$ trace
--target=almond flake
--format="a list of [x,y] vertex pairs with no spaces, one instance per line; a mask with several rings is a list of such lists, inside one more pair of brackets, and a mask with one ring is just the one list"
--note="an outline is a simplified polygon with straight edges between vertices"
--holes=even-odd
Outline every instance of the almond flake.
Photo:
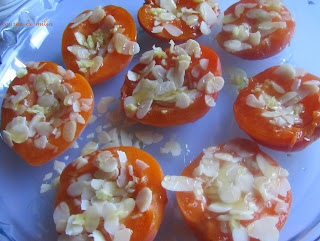
[[81,156],[77,158],[72,161],[72,165],[77,167],[75,168],[78,169],[79,169],[84,166],[88,163],[88,159]]
[[56,225],[56,230],[61,233],[65,231],[67,224],[67,222],[70,216],[70,212],[68,204],[65,202],[61,202],[55,209],[53,213],[53,218],[54,222]]
[[95,24],[99,22],[104,18],[106,14],[104,10],[100,7],[102,6],[97,6],[89,17],[89,21],[91,24]]
[[57,171],[58,174],[61,174],[64,169],[66,165],[64,162],[62,162],[55,160],[54,163],[54,170]]
[[88,235],[88,237],[92,237],[94,241],[104,241],[106,240],[103,234],[98,230],[95,230],[91,233],[93,234]]
[[44,193],[52,189],[52,186],[49,184],[41,184],[40,189],[40,193]]
[[131,232],[133,231],[127,228],[120,230],[116,232],[114,237],[113,241],[130,241],[131,236],[133,232]]
[[89,142],[85,144],[85,145],[81,151],[81,156],[85,156],[97,150],[98,148],[98,143],[97,143],[93,141],[89,141]]
[[74,140],[76,132],[77,127],[77,123],[74,121],[69,121],[65,123],[63,128],[62,135],[65,141],[70,142],[72,142]]
[[193,191],[196,185],[199,181],[193,178],[186,177],[182,176],[165,176],[161,183],[162,187],[163,187],[168,190],[172,191],[176,191],[181,192],[179,191],[186,192],[190,191],[189,192]]
[[152,192],[149,187],[145,187],[139,191],[137,196],[136,199],[136,205],[137,205],[139,209],[142,213],[148,210],[151,204],[152,200]]
[[165,143],[165,147],[160,147],[160,153],[166,154],[171,153],[173,157],[174,156],[179,156],[181,153],[181,147],[179,143],[177,142],[170,141]]
[[277,241],[279,238],[279,232],[277,228],[276,227],[277,222],[278,224],[279,218],[277,217],[267,216],[255,221],[247,226],[247,231],[250,237],[258,239],[262,241]]
[[85,21],[89,18],[92,13],[92,11],[91,11],[78,15],[71,23],[73,24],[69,27],[71,28],[74,28],[81,24],[81,23]]
[[145,169],[150,167],[148,164],[141,160],[137,159],[136,162],[137,165],[142,171],[145,170]]

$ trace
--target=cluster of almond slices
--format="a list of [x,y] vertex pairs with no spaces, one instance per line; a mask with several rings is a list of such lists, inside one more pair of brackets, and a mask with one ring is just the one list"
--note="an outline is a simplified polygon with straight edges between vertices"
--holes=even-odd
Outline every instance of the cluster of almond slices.
[[197,3],[193,8],[181,7],[177,6],[176,1],[172,0],[156,0],[154,5],[152,5],[149,11],[153,16],[154,22],[154,26],[151,32],[156,34],[161,33],[164,29],[173,37],[178,37],[183,34],[183,29],[181,29],[177,26],[170,23],[177,19],[182,20],[185,24],[191,28],[194,28],[199,25],[199,28],[202,34],[208,35],[211,31],[210,29],[213,25],[217,23],[218,9],[218,4],[217,0],[201,1],[193,1]]
[[[87,112],[92,110],[93,98],[82,98],[81,93],[74,91],[72,86],[65,81],[76,77],[71,70],[66,71],[63,67],[59,66],[58,69],[59,75],[48,71],[37,74],[30,74],[28,82],[22,85],[17,84],[11,87],[17,93],[5,97],[3,105],[3,108],[13,110],[17,115],[5,127],[3,131],[4,138],[7,144],[12,147],[15,143],[19,144],[24,142],[33,143],[36,148],[41,149],[52,149],[54,153],[58,151],[58,147],[48,141],[49,137],[53,137],[56,141],[60,138],[67,142],[72,143],[76,137],[77,123],[84,125],[85,121],[80,112]],[[39,70],[47,64],[44,63],[39,66],[39,62],[31,62],[26,64],[29,69],[35,69]],[[32,102],[24,101],[28,95],[36,95],[37,101],[30,106]],[[24,69],[17,73],[20,78],[28,74],[27,69]],[[32,118],[29,122],[25,116],[32,115]]]
[[[205,149],[200,161],[193,172],[193,177],[183,176],[166,176],[162,182],[162,186],[168,190],[180,192],[193,192],[196,199],[203,202],[203,207],[209,214],[215,221],[220,223],[220,232],[227,234],[231,229],[233,241],[249,240],[249,237],[261,240],[278,240],[279,235],[279,231],[276,226],[282,218],[280,215],[284,213],[288,213],[290,208],[289,204],[284,201],[291,189],[290,185],[287,179],[288,173],[285,169],[270,163],[269,157],[260,153],[253,153],[240,148],[236,145],[227,142],[222,148],[216,146]],[[265,209],[273,210],[276,215],[266,215]],[[241,222],[246,222],[246,227],[242,226]]]
[[290,65],[282,65],[276,69],[274,73],[280,76],[287,81],[286,86],[290,81],[290,91],[287,91],[280,85],[271,80],[266,79],[263,85],[269,85],[278,93],[279,97],[271,96],[267,93],[261,90],[261,83],[256,84],[255,93],[260,94],[258,98],[253,94],[247,95],[247,105],[251,106],[251,107],[263,109],[262,116],[268,118],[269,122],[280,127],[292,127],[292,125],[302,123],[300,116],[305,111],[305,106],[300,102],[305,98],[319,92],[319,80],[313,80],[305,81],[301,83],[301,79],[305,74],[302,69],[296,69]]
[[115,51],[120,54],[129,55],[135,55],[141,50],[137,42],[131,41],[124,35],[122,26],[116,24],[115,18],[110,14],[106,16],[106,12],[99,6],[92,11],[91,10],[78,15],[72,22],[70,28],[74,28],[85,21],[88,20],[90,24],[96,24],[103,20],[103,23],[100,27],[91,34],[86,37],[80,32],[75,32],[74,35],[78,44],[66,47],[70,52],[76,56],[79,69],[82,73],[90,72],[90,74],[96,73],[103,64],[103,58],[106,53],[112,53]]
[[[286,20],[292,20],[291,14],[287,11],[283,11],[279,12],[283,6],[280,1],[259,1],[262,3],[241,3],[236,5],[235,8],[234,13],[231,13],[224,16],[222,20],[223,24],[223,31],[230,32],[232,33],[233,39],[224,42],[224,46],[227,51],[232,52],[242,51],[243,50],[252,48],[252,45],[257,46],[260,42],[262,37],[264,42],[268,42],[268,38],[267,38],[263,38],[278,30],[279,29],[283,29],[287,27]],[[245,22],[239,25],[235,24],[236,20],[242,17],[244,14],[246,18],[250,20],[255,20],[258,22],[252,26]],[[263,6],[267,6],[268,11],[261,8]]]
[[[131,96],[126,97],[124,101],[124,107],[125,111],[128,116],[135,116],[141,120],[151,109],[152,103],[156,102],[161,105],[165,106],[172,103],[176,108],[184,109],[188,108],[193,101],[201,96],[201,91],[207,93],[204,97],[206,102],[209,107],[213,107],[216,103],[211,94],[219,92],[222,88],[224,84],[223,78],[219,76],[215,76],[210,70],[204,76],[200,76],[199,68],[206,71],[210,60],[201,57],[202,52],[199,44],[193,40],[189,40],[185,43],[180,45],[175,45],[173,41],[170,42],[171,45],[170,50],[171,57],[175,62],[174,66],[168,69],[167,66],[167,54],[159,47],[153,49],[144,53],[140,59],[140,63],[147,66],[138,72],[129,71],[128,78],[132,82],[139,81],[134,90]],[[194,66],[190,69],[191,58],[199,59],[199,64]],[[190,72],[194,78],[199,78],[198,82],[191,82],[187,79]],[[156,64],[155,58],[161,58],[160,64]],[[167,111],[164,108],[163,112]]]
[[222,19],[222,31],[219,32],[217,36],[217,41],[222,48],[228,52],[241,58],[248,59],[262,59],[273,56],[283,50],[289,43],[295,31],[295,22],[287,8],[283,5],[282,1],[276,0],[252,0],[246,1],[242,0],[232,5],[225,11],[225,15]]
[[[143,178],[139,178],[134,175],[134,170],[132,165],[127,165],[127,157],[125,152],[121,151],[117,151],[117,155],[113,155],[110,151],[105,150],[96,155],[95,159],[89,161],[93,162],[97,169],[93,174],[87,173],[76,177],[67,189],[67,194],[73,198],[71,202],[73,207],[75,205],[79,207],[79,213],[70,215],[70,208],[66,201],[59,203],[55,209],[53,216],[57,231],[60,233],[59,240],[69,240],[70,236],[74,240],[86,240],[89,236],[96,240],[105,240],[103,233],[101,231],[100,223],[103,222],[104,232],[107,232],[114,241],[129,241],[133,231],[120,222],[131,214],[131,218],[139,217],[150,208],[152,200],[152,191],[149,187],[145,187],[139,190],[137,194],[133,194],[136,192],[136,187],[139,183],[144,182]],[[78,169],[88,165],[89,156],[77,158],[70,164]],[[150,166],[142,160],[137,159],[136,162],[138,168],[144,170]],[[139,210],[133,217],[132,213],[136,206]]]

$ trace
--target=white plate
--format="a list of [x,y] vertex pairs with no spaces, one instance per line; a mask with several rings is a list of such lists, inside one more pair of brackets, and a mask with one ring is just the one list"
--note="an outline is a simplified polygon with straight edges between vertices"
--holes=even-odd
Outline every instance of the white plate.
[[[144,0],[108,0],[84,1],[32,0],[27,2],[4,22],[21,22],[24,26],[12,27],[0,26],[1,37],[0,48],[2,52],[7,49],[6,53],[2,55],[0,69],[0,103],[9,83],[15,77],[15,70],[22,67],[22,63],[29,61],[51,61],[64,66],[60,51],[61,37],[64,29],[71,20],[79,13],[87,9],[93,9],[98,5],[114,4],[125,8],[136,18],[139,7],[143,4]],[[51,191],[40,195],[40,186],[46,173],[53,171],[53,161],[38,167],[31,166],[26,163],[1,140],[0,145],[0,240],[37,241],[55,241],[57,237],[52,217],[55,192]],[[232,104],[236,97],[236,89],[229,84],[227,76],[224,76],[227,82],[218,99],[217,106],[197,122],[182,126],[167,128],[155,128],[139,125],[134,128],[152,130],[162,134],[165,138],[159,143],[143,148],[157,159],[166,174],[180,174],[184,167],[200,154],[203,148],[221,143],[236,137],[248,137],[239,128],[233,117]],[[217,44],[215,40],[216,27],[210,36],[204,36],[197,39],[200,43],[210,47],[216,51],[221,59],[223,68],[230,66],[242,67],[251,76],[256,74],[269,67],[286,62],[304,68],[309,72],[320,77],[319,58],[320,54],[319,3],[305,0],[293,1],[285,0],[285,4],[292,13],[296,21],[296,32],[290,46],[276,56],[265,60],[253,61],[242,60],[225,53]],[[280,236],[280,240],[297,240],[310,230],[320,221],[320,191],[319,187],[320,165],[320,140],[302,151],[295,153],[285,153],[263,148],[263,150],[271,156],[290,172],[289,180],[292,186],[293,198],[292,210],[288,220]],[[146,34],[136,20],[138,33],[138,41],[141,47],[141,53],[133,59],[128,68],[116,77],[102,84],[93,87],[96,103],[104,96],[112,96],[119,98],[121,86],[124,80],[124,74],[136,64],[142,53],[150,49],[154,45],[168,48],[168,44],[154,39]],[[169,240],[174,237],[178,240],[195,240],[179,214],[173,193],[168,193],[169,199],[163,223],[155,240]],[[88,126],[78,140],[80,148],[76,149],[70,149],[56,159],[68,163],[79,155],[81,149],[88,140],[87,135],[93,132],[98,125],[106,123],[106,118],[99,117],[98,121]],[[172,134],[176,136],[175,140],[181,143],[183,153],[178,157],[174,157],[164,154],[160,154],[159,148],[164,146],[165,142],[170,140]],[[319,227],[305,237],[304,240],[314,240],[320,233]],[[223,11],[235,1],[221,1],[220,7]],[[49,26],[36,26],[46,20]],[[34,26],[26,26],[30,22]],[[115,109],[118,103],[114,105]]]

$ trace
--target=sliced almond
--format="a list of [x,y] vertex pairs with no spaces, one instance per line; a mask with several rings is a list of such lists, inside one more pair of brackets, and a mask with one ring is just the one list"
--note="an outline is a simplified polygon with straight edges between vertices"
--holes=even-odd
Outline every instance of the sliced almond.
[[95,24],[99,22],[104,18],[106,14],[104,10],[100,7],[102,6],[97,6],[89,17],[89,21],[91,24]]
[[139,191],[137,196],[136,199],[136,204],[141,212],[144,212],[148,210],[151,204],[152,200],[152,192],[149,187],[145,187]]

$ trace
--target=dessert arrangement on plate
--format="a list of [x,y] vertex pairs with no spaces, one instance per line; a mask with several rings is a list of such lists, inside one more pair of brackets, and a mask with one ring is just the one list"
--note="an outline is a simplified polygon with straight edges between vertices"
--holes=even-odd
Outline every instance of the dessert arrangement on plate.
[[[1,134],[4,142],[31,165],[38,166],[52,161],[67,150],[77,145],[77,139],[86,127],[98,116],[93,115],[95,108],[101,116],[107,113],[108,105],[115,102],[116,98],[104,97],[98,102],[94,97],[95,91],[106,81],[112,81],[114,77],[121,76],[123,81],[116,95],[120,100],[118,112],[122,119],[115,117],[115,122],[137,123],[150,129],[137,132],[134,136],[123,129],[107,131],[108,126],[97,126],[98,143],[88,142],[79,156],[68,164],[56,179],[57,192],[52,215],[59,241],[79,240],[150,241],[155,239],[165,215],[165,209],[168,201],[167,190],[176,192],[176,206],[180,211],[183,219],[197,240],[232,240],[236,241],[257,240],[279,240],[279,235],[289,216],[292,203],[295,198],[288,180],[288,171],[263,150],[270,149],[281,152],[301,151],[320,138],[320,78],[305,71],[303,67],[289,64],[277,64],[248,79],[240,74],[235,74],[234,79],[238,79],[239,89],[231,111],[237,124],[247,135],[247,139],[236,136],[229,140],[217,140],[209,146],[203,146],[199,156],[186,165],[182,173],[174,172],[166,173],[158,159],[138,148],[162,141],[163,137],[149,130],[153,128],[185,128],[187,123],[196,123],[212,109],[223,104],[219,94],[229,82],[225,81],[224,67],[218,55],[211,47],[199,43],[197,38],[208,38],[213,35],[212,26],[221,29],[214,37],[225,55],[234,55],[239,61],[267,59],[279,53],[288,46],[295,33],[295,21],[283,2],[279,0],[241,0],[222,12],[218,0],[146,0],[136,14],[139,25],[156,43],[165,42],[168,47],[164,49],[156,45],[142,53],[134,17],[125,8],[113,5],[101,6],[79,13],[65,28],[61,38],[61,54],[66,68],[48,60],[24,63],[24,67],[18,70],[3,99],[1,110]],[[159,151],[177,156],[181,153],[180,144],[171,140]],[[44,192],[53,187],[46,184],[40,188]],[[138,59],[136,66],[129,65],[134,58]]]

